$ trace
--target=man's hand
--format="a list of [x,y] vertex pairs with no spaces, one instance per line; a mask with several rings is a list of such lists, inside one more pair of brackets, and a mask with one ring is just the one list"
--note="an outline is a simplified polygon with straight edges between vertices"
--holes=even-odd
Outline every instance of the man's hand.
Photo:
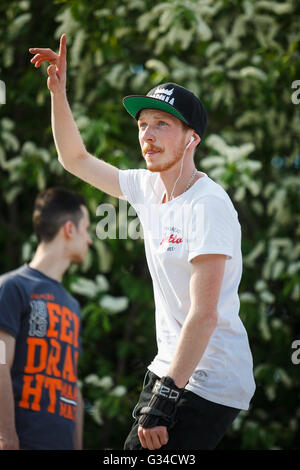
[[140,411],[138,434],[142,447],[152,450],[158,449],[168,443],[168,430],[175,422],[176,409],[179,401],[184,391],[184,388],[178,388],[171,377],[165,376],[155,382],[152,391],[152,396],[147,406],[143,407]]
[[151,428],[144,428],[139,426],[138,430],[138,434],[142,447],[151,450],[159,449],[162,446],[167,444],[168,440],[168,432],[166,426],[158,426]]
[[16,341],[14,337],[0,328],[0,341],[5,344],[6,360],[5,364],[0,364],[0,450],[15,450],[19,449],[19,441],[15,427],[15,409],[13,389],[11,375],[11,369],[13,364],[15,352],[15,345]]
[[60,46],[58,54],[48,48],[30,48],[29,52],[36,55],[31,59],[31,63],[35,64],[35,68],[39,68],[44,61],[51,63],[47,70],[49,76],[47,81],[47,85],[51,93],[65,92],[66,82],[66,36],[67,35],[63,34],[60,39]]
[[17,435],[15,434],[17,433],[13,433],[13,434],[5,436],[5,437],[0,436],[0,450],[19,450],[19,440]]

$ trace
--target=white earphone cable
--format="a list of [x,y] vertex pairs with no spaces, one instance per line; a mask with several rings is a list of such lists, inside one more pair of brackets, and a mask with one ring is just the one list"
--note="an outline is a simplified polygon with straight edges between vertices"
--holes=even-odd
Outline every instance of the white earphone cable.
[[170,200],[172,200],[174,191],[177,184],[182,174],[183,167],[183,163],[185,156],[186,151],[187,149],[195,139],[194,138],[193,136],[192,136],[189,143],[186,146],[183,155],[181,163],[181,166],[180,173],[174,184],[170,197]]
[[170,196],[170,200],[172,200],[174,191],[177,184],[181,176],[182,176],[183,164],[187,147],[186,147],[184,151],[184,152],[181,163],[181,167],[179,175],[175,182]]

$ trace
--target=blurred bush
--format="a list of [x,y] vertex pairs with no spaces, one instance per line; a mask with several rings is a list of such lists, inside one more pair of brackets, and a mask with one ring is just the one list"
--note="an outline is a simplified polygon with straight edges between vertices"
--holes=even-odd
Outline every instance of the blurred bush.
[[[299,449],[299,365],[292,363],[292,342],[300,337],[300,246],[299,175],[300,161],[299,142],[300,112],[296,80],[300,79],[299,42],[299,5],[296,1],[170,0],[155,2],[148,0],[71,0],[41,3],[37,0],[2,1],[0,7],[0,79],[6,83],[6,104],[0,107],[0,172],[1,188],[0,213],[1,273],[9,270],[30,259],[35,246],[31,223],[33,201],[37,191],[52,185],[63,185],[82,193],[87,199],[92,221],[93,246],[84,266],[70,268],[63,283],[81,301],[83,317],[83,355],[80,362],[80,379],[85,401],[85,449],[121,449],[132,420],[131,413],[141,388],[143,374],[156,351],[154,327],[154,306],[151,280],[146,266],[142,239],[99,238],[97,207],[108,202],[116,207],[116,235],[126,220],[116,201],[65,172],[58,162],[51,132],[49,93],[46,84],[46,65],[35,71],[30,62],[29,46],[57,48],[60,35],[66,32],[68,47],[68,95],[73,112],[86,145],[90,152],[121,168],[136,168],[144,166],[139,154],[135,124],[121,105],[122,97],[129,94],[142,94],[163,81],[174,81],[191,89],[204,101],[210,118],[207,132],[196,157],[198,168],[205,171],[228,191],[238,211],[243,233],[244,272],[240,288],[241,317],[247,329],[253,354],[257,389],[249,411],[241,413],[221,445],[221,449]],[[127,206],[125,218],[136,223]]]

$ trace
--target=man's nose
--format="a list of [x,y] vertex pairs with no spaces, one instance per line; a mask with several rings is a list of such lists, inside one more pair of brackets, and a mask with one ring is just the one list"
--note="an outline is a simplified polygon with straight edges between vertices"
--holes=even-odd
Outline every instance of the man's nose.
[[147,142],[155,142],[156,138],[155,139],[155,134],[152,127],[151,126],[147,126],[147,127],[144,131],[142,138]]

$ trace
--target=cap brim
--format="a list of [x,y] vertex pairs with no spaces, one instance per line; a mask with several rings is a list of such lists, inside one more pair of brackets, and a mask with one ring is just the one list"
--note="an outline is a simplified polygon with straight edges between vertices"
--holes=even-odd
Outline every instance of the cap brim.
[[184,122],[187,123],[185,119],[174,107],[163,101],[152,97],[137,95],[131,95],[123,98],[123,104],[125,108],[131,116],[137,119],[138,113],[143,109],[156,109],[164,111],[169,113],[173,115]]

